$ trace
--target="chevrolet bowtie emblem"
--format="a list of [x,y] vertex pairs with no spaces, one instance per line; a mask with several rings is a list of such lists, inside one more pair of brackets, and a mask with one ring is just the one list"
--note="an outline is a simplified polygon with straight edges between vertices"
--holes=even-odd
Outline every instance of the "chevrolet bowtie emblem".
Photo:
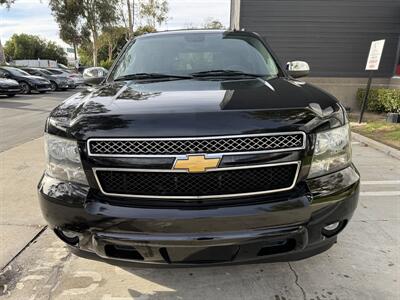
[[175,164],[173,168],[175,170],[186,170],[190,173],[197,173],[206,172],[207,170],[208,169],[217,168],[220,162],[221,158],[216,157],[210,158],[205,157],[207,156],[201,155],[189,155],[188,157],[183,159],[179,158],[177,158]]

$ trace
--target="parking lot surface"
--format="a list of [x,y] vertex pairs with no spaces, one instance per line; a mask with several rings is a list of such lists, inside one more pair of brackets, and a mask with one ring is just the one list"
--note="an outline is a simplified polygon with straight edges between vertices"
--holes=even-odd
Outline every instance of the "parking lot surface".
[[[0,189],[1,253],[0,298],[24,300],[43,299],[90,299],[109,300],[148,299],[266,299],[277,300],[300,299],[315,300],[336,299],[400,299],[400,161],[359,143],[353,143],[353,160],[361,173],[362,181],[360,201],[354,217],[335,245],[327,252],[305,260],[287,263],[257,264],[224,267],[167,269],[140,268],[129,266],[121,266],[80,258],[72,254],[45,226],[40,214],[35,189],[44,165],[42,138],[36,139],[37,128],[30,128],[31,132],[23,132],[17,147],[9,141],[7,150],[0,153]],[[59,100],[28,96],[34,99],[17,99],[23,103],[29,102],[30,111],[41,110],[39,118],[45,118],[45,111],[49,111]],[[8,113],[9,123],[20,119],[20,131],[33,123],[26,118],[19,119],[19,107],[14,107]],[[1,128],[6,128],[2,119]]]
[[51,110],[59,103],[71,95],[77,92],[77,90],[69,90],[62,92],[56,92],[44,94],[18,95],[12,98],[8,98],[0,95],[0,152],[11,148],[15,146],[39,137],[43,134],[44,127],[44,123]]

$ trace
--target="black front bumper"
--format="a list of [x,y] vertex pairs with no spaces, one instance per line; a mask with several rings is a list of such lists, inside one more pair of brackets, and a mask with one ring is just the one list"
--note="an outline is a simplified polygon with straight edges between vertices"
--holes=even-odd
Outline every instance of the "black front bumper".
[[51,84],[48,84],[42,83],[40,84],[36,84],[32,85],[32,88],[37,91],[40,92],[51,91]]
[[[183,266],[209,264],[227,264],[257,261],[277,261],[299,259],[314,255],[327,249],[336,241],[336,236],[345,226],[352,216],[357,205],[359,190],[359,176],[356,167],[352,166],[338,172],[306,182],[307,188],[302,192],[298,189],[294,189],[283,197],[259,197],[252,203],[222,206],[198,207],[144,207],[120,206],[108,201],[99,201],[88,188],[59,181],[45,175],[39,185],[39,197],[44,216],[57,235],[70,244],[79,253],[93,254],[98,257],[138,263],[147,263],[155,265],[179,265]],[[338,221],[342,222],[340,228],[329,235],[323,232],[323,227]],[[68,237],[64,236],[65,231]]]
[[14,86],[10,87],[0,87],[0,95],[3,95],[16,94],[21,92],[21,90],[19,86]]

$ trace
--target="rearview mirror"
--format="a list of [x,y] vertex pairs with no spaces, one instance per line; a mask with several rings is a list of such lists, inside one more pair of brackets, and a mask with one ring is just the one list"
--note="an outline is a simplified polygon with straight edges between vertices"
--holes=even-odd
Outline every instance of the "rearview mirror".
[[87,85],[91,85],[89,86],[96,85],[100,85],[105,79],[104,75],[103,77],[84,77],[84,83]]
[[293,78],[297,78],[304,77],[308,75],[310,71],[310,68],[307,62],[301,61],[292,61],[287,63],[287,68],[289,75],[293,77]]

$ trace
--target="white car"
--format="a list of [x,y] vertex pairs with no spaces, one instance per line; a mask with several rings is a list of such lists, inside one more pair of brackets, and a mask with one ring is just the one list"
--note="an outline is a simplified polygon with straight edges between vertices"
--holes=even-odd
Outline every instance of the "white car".
[[52,74],[69,78],[73,83],[73,87],[72,85],[71,88],[74,88],[79,85],[83,85],[84,84],[84,80],[82,75],[78,73],[75,73],[71,71],[62,69],[51,68],[47,69],[47,70],[51,72]]

